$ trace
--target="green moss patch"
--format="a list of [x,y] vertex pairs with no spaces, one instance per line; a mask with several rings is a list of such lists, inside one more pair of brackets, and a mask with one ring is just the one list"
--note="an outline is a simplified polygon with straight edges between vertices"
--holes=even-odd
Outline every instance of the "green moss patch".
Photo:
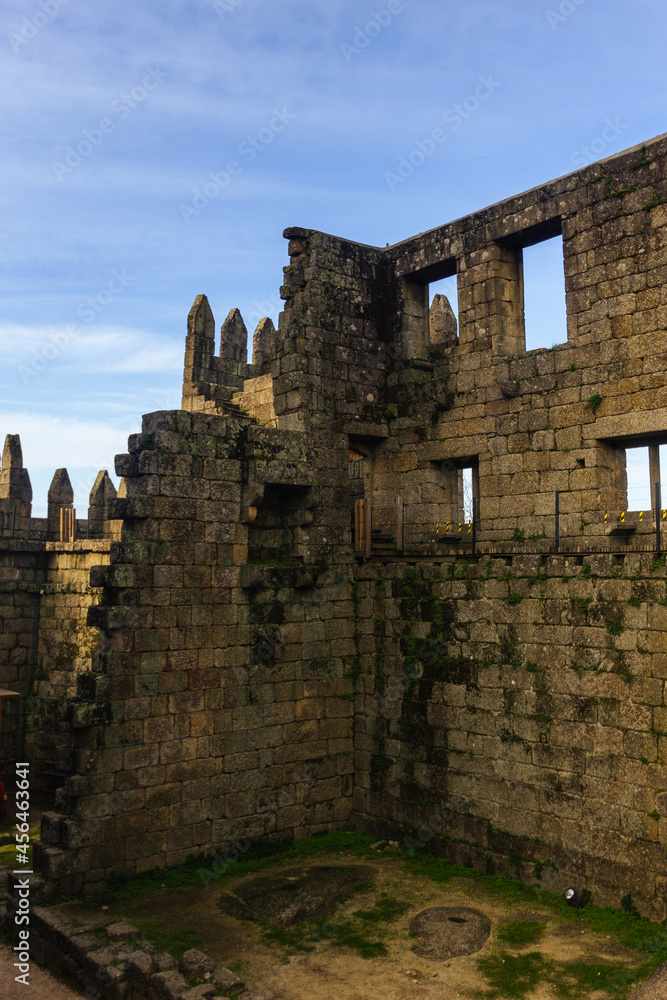
[[542,922],[530,920],[519,920],[508,924],[500,928],[498,934],[498,938],[501,942],[515,947],[531,945],[539,941],[543,936],[545,927]]
[[478,967],[488,981],[490,987],[484,991],[475,991],[475,996],[487,1000],[511,1000],[523,1000],[543,979],[547,970],[547,962],[539,952],[531,952],[523,955],[515,956],[503,951],[491,956],[478,959]]

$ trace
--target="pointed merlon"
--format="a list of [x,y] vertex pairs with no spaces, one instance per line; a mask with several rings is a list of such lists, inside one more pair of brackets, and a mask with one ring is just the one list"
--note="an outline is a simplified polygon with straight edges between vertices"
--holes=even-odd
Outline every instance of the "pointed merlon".
[[221,328],[220,358],[225,360],[245,363],[247,359],[247,342],[248,338],[247,329],[239,310],[235,307],[229,313]]
[[198,294],[188,315],[185,359],[185,370],[195,381],[203,377],[206,379],[215,347],[215,321],[206,296]]
[[455,340],[457,336],[457,320],[447,296],[441,294],[436,294],[433,299],[430,310],[429,319],[430,344],[442,344],[449,343]]
[[90,506],[101,507],[106,509],[110,501],[116,498],[117,492],[115,487],[106,470],[101,470],[98,473],[94,484],[90,492],[89,499]]
[[97,534],[104,531],[104,522],[112,518],[111,503],[117,496],[116,489],[106,470],[101,470],[98,474],[89,496],[88,521],[88,529],[90,534]]
[[206,296],[198,294],[188,315],[184,367],[183,392],[183,406],[188,409],[188,401],[200,392],[200,383],[209,382],[211,365],[215,348],[215,321]]
[[48,492],[48,503],[49,507],[53,506],[62,507],[72,506],[74,497],[73,490],[68,473],[66,468],[56,470],[51,485]]
[[66,508],[73,508],[73,490],[67,470],[64,468],[56,470],[48,492],[48,505],[47,509],[48,529],[48,536],[50,540],[67,540],[67,536],[63,537],[62,528],[61,509]]
[[19,434],[7,434],[5,441],[2,456],[2,468],[0,472],[0,499],[9,499],[26,503],[30,503],[32,499],[32,489],[28,472],[23,466],[21,442]]
[[19,434],[7,434],[5,440],[2,457],[2,471],[22,469],[23,465],[22,450]]
[[262,370],[262,374],[268,374],[270,370],[270,366],[275,356],[275,344],[276,332],[273,321],[268,317],[261,319],[254,333],[253,340],[253,356],[252,360],[253,366],[259,366]]
[[215,325],[214,318],[207,299],[206,295],[198,295],[195,300],[188,316],[188,321],[187,330],[188,336],[194,335],[198,337],[215,340]]

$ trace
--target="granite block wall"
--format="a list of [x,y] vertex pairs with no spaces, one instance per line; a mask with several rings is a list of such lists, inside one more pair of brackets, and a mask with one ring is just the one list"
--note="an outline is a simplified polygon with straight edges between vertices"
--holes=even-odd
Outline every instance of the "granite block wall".
[[567,879],[586,884],[597,903],[617,906],[628,890],[653,919],[665,919],[667,820],[667,748],[665,699],[667,600],[664,558],[637,556],[522,556],[454,560],[436,565],[365,565],[357,571],[360,615],[357,638],[360,670],[356,707],[354,820],[375,831],[394,836],[408,828],[426,845],[457,861],[528,878],[558,890]]
[[[301,435],[254,429],[226,417],[176,411],[148,415],[142,433],[130,439],[130,453],[117,459],[117,470],[125,477],[127,497],[118,501],[116,513],[124,518],[123,541],[111,545],[110,564],[93,571],[90,582],[102,588],[102,604],[90,608],[88,622],[101,631],[88,688],[70,719],[83,740],[73,775],[57,793],[57,813],[50,816],[39,853],[44,874],[66,892],[105,880],[113,872],[134,872],[178,863],[248,837],[292,838],[344,823],[350,811],[353,769],[351,680],[346,674],[344,655],[352,646],[348,576],[326,565],[310,566],[298,552],[311,474],[309,445]],[[268,507],[250,515],[242,480],[249,477]]]
[[[665,560],[651,553],[662,509],[628,513],[627,448],[647,448],[652,483],[660,474],[658,448],[667,442],[666,137],[637,148],[390,247],[374,248],[306,229],[286,229],[289,260],[281,293],[286,304],[276,332],[263,321],[255,335],[253,364],[244,361],[245,326],[237,309],[228,313],[216,355],[214,319],[206,297],[198,295],[188,318],[182,410],[149,414],[115,466],[125,485],[103,514],[120,525],[106,564],[91,570],[88,627],[100,633],[89,671],[87,646],[68,673],[50,652],[44,683],[67,693],[72,766],[44,823],[36,860],[54,891],[74,893],[109,877],[174,864],[248,838],[293,838],[352,820],[370,829],[412,837],[459,860],[539,879],[557,889],[566,879],[590,886],[595,901],[616,903],[629,891],[643,912],[663,920],[665,887],[664,657]],[[562,240],[568,341],[526,352],[523,250],[549,237]],[[465,519],[464,474],[468,469],[475,506],[475,555],[468,539],[445,528]],[[442,298],[429,303],[432,282],[457,275],[458,316]],[[362,549],[354,550],[353,509],[362,498],[367,531]],[[25,636],[22,596],[14,630]],[[559,545],[555,537],[555,494],[560,502]],[[401,510],[405,521],[402,548],[397,531]],[[75,673],[78,698],[68,701]],[[79,603],[68,620],[81,623]]]
[[21,694],[22,699],[6,699],[3,714],[3,759],[8,763],[26,755],[33,766],[33,786],[36,791],[51,789],[70,772],[73,748],[69,723],[69,703],[78,696],[80,677],[91,669],[92,652],[97,647],[98,631],[86,624],[88,608],[100,599],[100,591],[89,586],[90,569],[108,558],[109,542],[102,540],[36,543],[18,539],[0,542],[0,608],[2,615],[2,632],[0,636],[0,687]]

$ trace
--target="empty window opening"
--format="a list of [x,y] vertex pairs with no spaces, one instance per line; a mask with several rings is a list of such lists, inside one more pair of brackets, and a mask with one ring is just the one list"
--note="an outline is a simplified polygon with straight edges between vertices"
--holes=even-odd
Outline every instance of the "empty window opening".
[[567,341],[567,329],[562,236],[559,235],[530,246],[523,248],[523,276],[526,350],[554,347]]
[[439,468],[440,477],[439,481],[443,491],[439,515],[439,523],[454,525],[458,522],[471,522],[474,517],[475,505],[479,495],[479,477],[477,456],[460,459],[446,459],[441,462],[433,462],[434,466]]
[[627,497],[627,510],[643,510],[651,507],[650,490],[649,459],[648,447],[626,449]]
[[429,345],[451,346],[458,342],[457,260],[452,257],[431,264],[403,278],[401,283],[403,302],[402,333],[403,345],[411,357],[426,357]]
[[469,467],[462,470],[462,489],[463,511],[463,517],[464,521],[469,522],[473,520],[473,468]]
[[[655,482],[664,483],[667,466],[667,445],[660,446],[626,448],[627,497],[627,509],[633,511],[650,510],[655,507]],[[662,484],[660,502],[664,509],[667,505],[666,487]],[[651,450],[655,452],[652,460]]]
[[458,336],[458,289],[457,276],[453,275],[430,283],[428,289],[429,325],[429,338],[431,344],[447,343],[455,341]]

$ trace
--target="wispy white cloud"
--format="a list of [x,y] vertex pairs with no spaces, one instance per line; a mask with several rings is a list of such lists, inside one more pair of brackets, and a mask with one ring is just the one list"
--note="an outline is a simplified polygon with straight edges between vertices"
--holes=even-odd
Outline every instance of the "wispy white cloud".
[[54,469],[58,467],[79,467],[92,466],[104,467],[101,462],[111,463],[108,471],[113,472],[113,455],[126,450],[128,434],[134,431],[137,427],[119,428],[106,423],[89,420],[75,420],[62,417],[37,415],[23,411],[0,411],[0,435],[3,441],[6,433],[20,433],[23,453],[24,466],[29,469]]
[[0,409],[0,444],[7,433],[20,434],[24,466],[28,470],[33,488],[33,512],[36,517],[45,514],[47,493],[56,468],[67,468],[75,495],[75,505],[81,516],[85,516],[89,493],[99,470],[106,469],[117,484],[118,480],[114,472],[114,455],[127,452],[127,439],[129,434],[140,428],[132,422],[120,427],[99,421],[70,419],[46,414],[36,414],[19,410],[9,411]]
[[[0,324],[0,359],[5,366],[14,368],[19,372],[25,366],[36,375],[52,367],[68,373],[87,374],[116,373],[167,372],[180,370],[183,362],[183,348],[181,343],[160,340],[156,335],[141,331],[106,327],[86,328],[77,324],[53,326],[26,326],[13,323]],[[34,360],[37,356],[46,362],[35,367]],[[26,381],[31,382],[31,375],[27,375]]]

